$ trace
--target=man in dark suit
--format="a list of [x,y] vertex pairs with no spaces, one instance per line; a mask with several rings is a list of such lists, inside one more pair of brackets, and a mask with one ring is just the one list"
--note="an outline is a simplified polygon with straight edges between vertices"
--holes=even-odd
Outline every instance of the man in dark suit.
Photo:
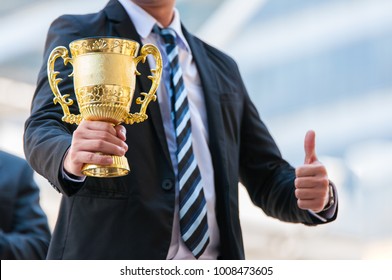
[[50,241],[50,233],[46,216],[39,204],[39,188],[35,183],[33,177],[33,171],[26,162],[22,159],[2,151],[0,151],[0,259],[4,260],[17,259],[45,259]]
[[[62,113],[60,107],[52,104],[53,95],[49,87],[45,63],[40,70],[30,118],[26,121],[25,140],[25,153],[32,166],[50,181],[56,190],[64,194],[58,219],[49,250],[48,258],[62,259],[244,259],[244,253],[238,209],[238,182],[242,183],[247,189],[253,202],[264,210],[266,214],[284,221],[314,225],[333,221],[337,214],[336,191],[329,181],[325,167],[318,162],[315,151],[315,134],[309,131],[305,139],[305,164],[295,169],[283,160],[277,146],[260,118],[246,91],[236,64],[231,58],[192,35],[181,24],[178,11],[174,7],[176,1],[111,0],[103,10],[95,14],[63,16],[54,21],[48,33],[44,62],[56,46],[67,46],[71,41],[85,37],[112,36],[132,39],[142,44],[153,43],[159,47],[164,59],[164,69],[157,102],[150,103],[147,112],[149,119],[141,124],[116,126],[100,121],[82,121],[79,126],[65,124],[61,121]],[[84,163],[111,165],[112,159],[108,155],[127,156],[132,170],[127,176],[103,179],[83,176],[80,169]],[[192,200],[199,202],[196,210],[199,224],[184,230],[184,219],[194,204],[185,211],[181,193],[192,178]],[[148,91],[150,83],[146,77],[149,72],[148,62],[137,67],[143,74],[137,77],[135,99],[139,93]],[[188,144],[180,144],[180,120],[186,119]],[[72,79],[59,83],[60,91],[69,94],[74,99]],[[57,64],[56,69],[64,75],[72,73],[72,68]],[[187,163],[182,165],[183,146],[187,146]],[[190,242],[188,234],[201,233]],[[77,104],[73,104],[70,112],[77,113]],[[191,176],[182,169],[193,167]],[[130,111],[135,112],[137,108],[134,101]],[[181,117],[177,109],[186,111]]]

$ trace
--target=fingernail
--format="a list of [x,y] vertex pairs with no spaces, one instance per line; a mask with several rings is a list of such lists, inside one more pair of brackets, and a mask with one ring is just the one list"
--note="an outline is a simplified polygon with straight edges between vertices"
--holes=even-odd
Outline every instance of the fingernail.
[[122,147],[119,147],[119,152],[121,155],[125,155],[126,150]]
[[125,128],[122,128],[121,130],[122,136],[123,134],[124,139],[126,139],[126,132]]

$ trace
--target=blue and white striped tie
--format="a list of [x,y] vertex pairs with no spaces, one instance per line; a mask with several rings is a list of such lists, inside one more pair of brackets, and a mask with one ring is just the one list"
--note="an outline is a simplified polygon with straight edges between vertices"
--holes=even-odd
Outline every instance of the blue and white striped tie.
[[202,255],[209,242],[209,236],[207,218],[207,209],[200,172],[193,152],[192,145],[191,122],[187,94],[182,75],[182,71],[179,62],[178,51],[178,47],[176,43],[176,32],[169,27],[164,29],[159,29],[160,34],[165,44],[168,60],[170,64],[170,74],[171,80],[170,93],[170,97],[172,104],[172,117],[176,133],[177,141],[178,176],[179,186],[179,210],[181,235],[185,243],[195,257],[198,258]]

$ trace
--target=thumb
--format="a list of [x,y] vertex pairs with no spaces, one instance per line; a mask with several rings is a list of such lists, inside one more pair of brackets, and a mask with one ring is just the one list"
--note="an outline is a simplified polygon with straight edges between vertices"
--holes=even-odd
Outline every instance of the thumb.
[[305,156],[305,164],[310,164],[318,160],[316,155],[315,148],[315,132],[312,130],[310,130],[306,133],[304,142]]

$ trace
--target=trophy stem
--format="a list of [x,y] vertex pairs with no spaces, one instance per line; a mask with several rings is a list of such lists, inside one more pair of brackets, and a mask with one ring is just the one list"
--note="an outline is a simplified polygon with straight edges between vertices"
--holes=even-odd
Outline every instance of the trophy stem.
[[125,156],[119,157],[121,156],[116,156],[112,155],[113,163],[110,165],[85,164],[82,168],[82,173],[86,176],[98,177],[103,178],[116,177],[123,176],[127,175],[130,170],[128,162]]

